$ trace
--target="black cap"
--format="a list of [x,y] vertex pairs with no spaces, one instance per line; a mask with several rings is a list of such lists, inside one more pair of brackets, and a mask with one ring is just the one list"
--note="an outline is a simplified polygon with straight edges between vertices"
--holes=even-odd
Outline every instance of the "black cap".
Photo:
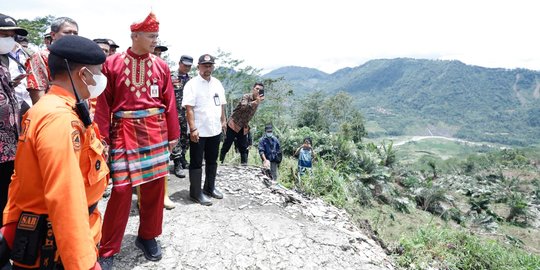
[[159,45],[154,48],[157,49],[158,49],[162,52],[164,52],[168,50],[168,47],[161,45]]
[[75,35],[69,35],[55,41],[49,48],[50,53],[60,58],[66,59],[71,62],[89,65],[97,65],[101,64],[105,62],[106,56],[103,52],[101,48],[93,41],[84,37]]
[[185,65],[187,65],[191,66],[193,63],[193,58],[190,56],[186,55],[182,55],[180,59],[181,60],[179,61]]
[[109,41],[107,39],[103,39],[99,38],[98,39],[94,39],[93,41],[98,44],[106,44],[110,46]]
[[17,23],[15,19],[9,16],[0,13],[0,30],[14,30],[17,35],[25,36],[29,35],[28,34],[27,30],[17,26]]
[[199,57],[198,64],[206,64],[208,63],[215,64],[214,60],[216,59],[212,56],[208,54],[204,54]]
[[265,127],[265,132],[272,131],[273,127],[272,124],[266,124]]
[[115,43],[112,39],[108,39],[108,40],[110,47],[117,48],[121,47]]

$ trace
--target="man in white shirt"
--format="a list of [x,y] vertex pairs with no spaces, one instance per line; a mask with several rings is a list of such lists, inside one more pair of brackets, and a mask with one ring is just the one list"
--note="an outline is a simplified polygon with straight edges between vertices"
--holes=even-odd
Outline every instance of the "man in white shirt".
[[[218,199],[223,199],[223,194],[215,188],[215,184],[217,168],[217,162],[220,139],[223,131],[226,127],[225,108],[226,101],[224,88],[219,80],[211,75],[214,69],[215,58],[208,54],[204,54],[199,58],[198,65],[198,75],[187,82],[184,88],[184,96],[182,105],[186,110],[186,116],[190,131],[190,162],[189,167],[190,189],[190,196],[192,200],[203,205],[213,205],[208,196]],[[204,187],[201,191],[202,171],[202,162],[204,156],[205,162],[205,180]]]

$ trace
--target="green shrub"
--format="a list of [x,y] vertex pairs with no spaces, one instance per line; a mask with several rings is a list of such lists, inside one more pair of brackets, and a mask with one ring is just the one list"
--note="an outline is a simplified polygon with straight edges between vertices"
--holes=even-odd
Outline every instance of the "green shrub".
[[540,180],[538,179],[534,179],[532,182],[534,188],[531,195],[532,195],[532,199],[534,203],[539,204],[540,204]]
[[410,202],[407,198],[401,197],[397,197],[392,200],[392,207],[396,210],[400,212],[409,214],[411,212],[410,209]]
[[529,216],[529,211],[527,201],[524,195],[520,193],[514,192],[510,195],[508,202],[508,206],[510,207],[510,212],[506,220],[507,222],[511,222],[517,225],[526,226],[528,222]]
[[350,195],[354,202],[359,204],[361,206],[372,206],[373,202],[373,198],[371,190],[365,185],[360,181],[353,181],[351,185]]
[[315,163],[313,170],[313,173],[307,173],[299,177],[298,182],[298,187],[308,194],[321,197],[328,202],[339,207],[344,207],[347,197],[347,182],[343,175],[342,175],[337,171],[327,166],[324,160],[320,160]]
[[400,184],[404,187],[409,188],[414,188],[420,186],[420,181],[417,177],[413,176],[407,176],[405,179],[401,180]]
[[383,141],[382,145],[381,143],[381,148],[377,149],[379,150],[379,154],[382,160],[381,165],[391,167],[396,161],[396,150],[393,149],[393,142],[391,141],[388,145]]
[[441,214],[436,210],[440,202],[446,201],[446,197],[447,189],[443,187],[439,186],[433,186],[431,187],[422,187],[415,190],[414,193],[417,204],[422,210],[427,211],[434,213]]

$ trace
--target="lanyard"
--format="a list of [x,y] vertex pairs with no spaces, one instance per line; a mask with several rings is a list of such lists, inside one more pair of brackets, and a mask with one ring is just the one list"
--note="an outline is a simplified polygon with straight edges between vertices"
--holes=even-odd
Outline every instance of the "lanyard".
[[10,51],[7,56],[16,62],[18,66],[18,68],[21,73],[25,73],[25,67],[24,65],[20,63],[20,59],[18,51],[15,53],[15,57]]

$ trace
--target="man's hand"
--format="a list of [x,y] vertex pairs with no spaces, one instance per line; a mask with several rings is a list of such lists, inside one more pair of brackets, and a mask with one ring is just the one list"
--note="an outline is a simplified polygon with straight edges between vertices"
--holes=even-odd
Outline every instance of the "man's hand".
[[256,97],[254,101],[252,102],[258,105],[259,104],[265,99],[265,96],[256,95]]
[[223,134],[226,134],[227,128],[227,122],[225,121],[223,121],[221,122]]
[[199,141],[199,133],[197,129],[196,129],[190,132],[190,140],[195,143],[198,143]]
[[264,167],[268,169],[270,168],[270,161],[268,160],[264,160],[263,164],[263,168]]
[[172,151],[177,144],[178,144],[178,140],[172,140],[174,141],[169,141],[169,151],[172,152]]

